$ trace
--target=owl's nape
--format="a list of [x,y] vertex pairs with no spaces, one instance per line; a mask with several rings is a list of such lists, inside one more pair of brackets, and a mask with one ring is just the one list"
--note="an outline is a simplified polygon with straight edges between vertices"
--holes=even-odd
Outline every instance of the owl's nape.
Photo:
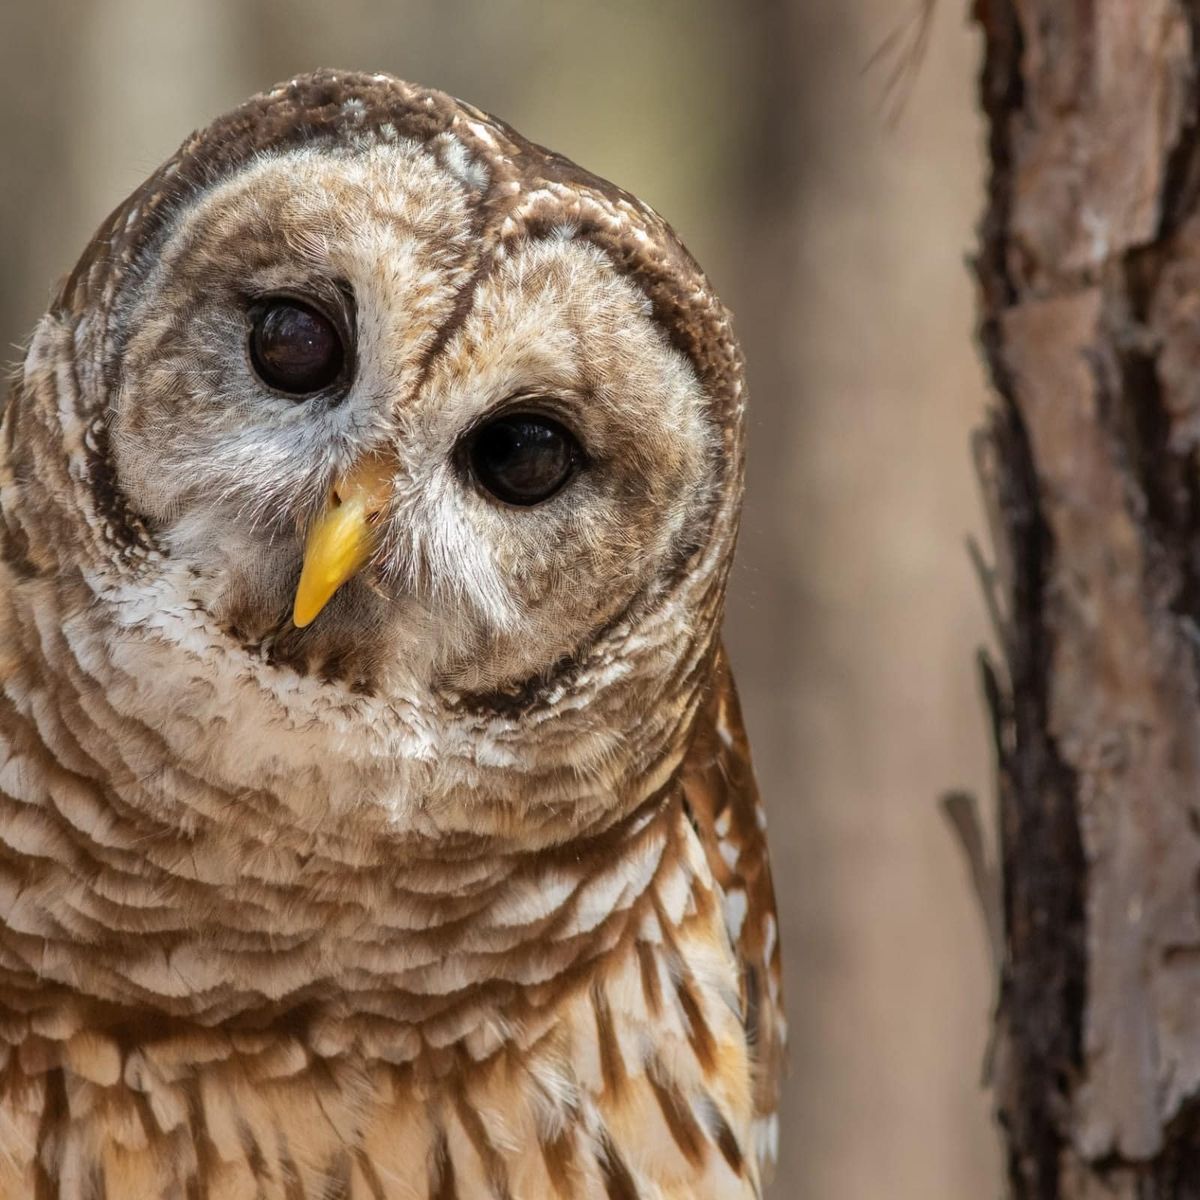
[[745,401],[740,354],[725,307],[668,226],[641,202],[453,98],[384,76],[323,71],[277,86],[196,134],[104,223],[36,332],[0,430],[0,1200],[83,1180],[96,1196],[158,1195],[445,1196],[758,1197],[772,1158],[783,1037],[777,934],[761,811],[719,629],[741,498]]

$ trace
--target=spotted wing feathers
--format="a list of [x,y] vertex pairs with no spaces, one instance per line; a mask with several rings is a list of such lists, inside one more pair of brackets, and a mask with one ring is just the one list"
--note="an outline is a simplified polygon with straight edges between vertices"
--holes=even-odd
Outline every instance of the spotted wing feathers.
[[710,692],[699,716],[695,736],[683,769],[684,798],[703,844],[715,880],[723,894],[726,925],[742,969],[743,1005],[753,1064],[757,1151],[767,1176],[776,1157],[777,1111],[782,1081],[786,1027],[782,1006],[780,953],[775,898],[768,857],[765,813],[753,773],[749,745],[731,672],[723,647],[718,653]]

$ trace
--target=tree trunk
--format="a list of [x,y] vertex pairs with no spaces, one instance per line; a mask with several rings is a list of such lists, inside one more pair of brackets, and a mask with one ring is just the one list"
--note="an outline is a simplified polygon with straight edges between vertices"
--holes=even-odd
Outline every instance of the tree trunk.
[[1023,1199],[1200,1197],[1200,527],[1200,132],[1197,109],[1200,3],[1188,0],[978,0],[975,13],[987,36],[981,95],[990,121],[991,178],[979,260],[983,342],[999,398],[979,453],[998,546],[993,596],[1006,670],[985,669],[998,750],[1006,947],[993,1070],[1014,1195]]

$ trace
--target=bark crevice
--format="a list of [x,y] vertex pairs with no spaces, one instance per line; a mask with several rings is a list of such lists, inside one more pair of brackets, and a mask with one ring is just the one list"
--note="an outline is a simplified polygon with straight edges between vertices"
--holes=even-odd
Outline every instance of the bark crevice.
[[1043,598],[1052,537],[1041,511],[1032,449],[1005,356],[1001,315],[1017,301],[1018,290],[1010,271],[1010,221],[1014,168],[1010,129],[1022,111],[1024,83],[1020,68],[1023,41],[1014,10],[1008,4],[980,3],[976,13],[988,32],[981,88],[989,125],[990,178],[976,269],[982,291],[981,341],[999,402],[986,432],[985,486],[1006,541],[999,558],[1009,566],[1007,643],[1002,647],[1006,679],[1001,680],[990,661],[984,663],[984,686],[995,736],[999,787],[1003,909],[1009,947],[1002,966],[996,1069],[999,1116],[1007,1137],[1010,1178],[1020,1196],[1054,1200],[1064,1134],[1063,1118],[1081,1057],[1080,1042],[1085,983],[1083,939],[1083,852],[1078,833],[1074,779],[1048,733],[1047,656]]

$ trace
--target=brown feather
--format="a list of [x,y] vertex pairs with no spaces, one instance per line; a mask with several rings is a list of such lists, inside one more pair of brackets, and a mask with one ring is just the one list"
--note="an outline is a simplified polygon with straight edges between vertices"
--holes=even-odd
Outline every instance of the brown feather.
[[781,965],[775,897],[769,862],[764,808],[752,767],[750,748],[734,683],[724,647],[717,651],[710,688],[696,721],[694,736],[681,775],[685,805],[703,844],[710,869],[723,894],[727,914],[743,914],[729,932],[742,968],[744,1015],[754,1071],[754,1105],[759,1118],[773,1118],[777,1113],[782,1085],[786,1025],[783,1012]]

